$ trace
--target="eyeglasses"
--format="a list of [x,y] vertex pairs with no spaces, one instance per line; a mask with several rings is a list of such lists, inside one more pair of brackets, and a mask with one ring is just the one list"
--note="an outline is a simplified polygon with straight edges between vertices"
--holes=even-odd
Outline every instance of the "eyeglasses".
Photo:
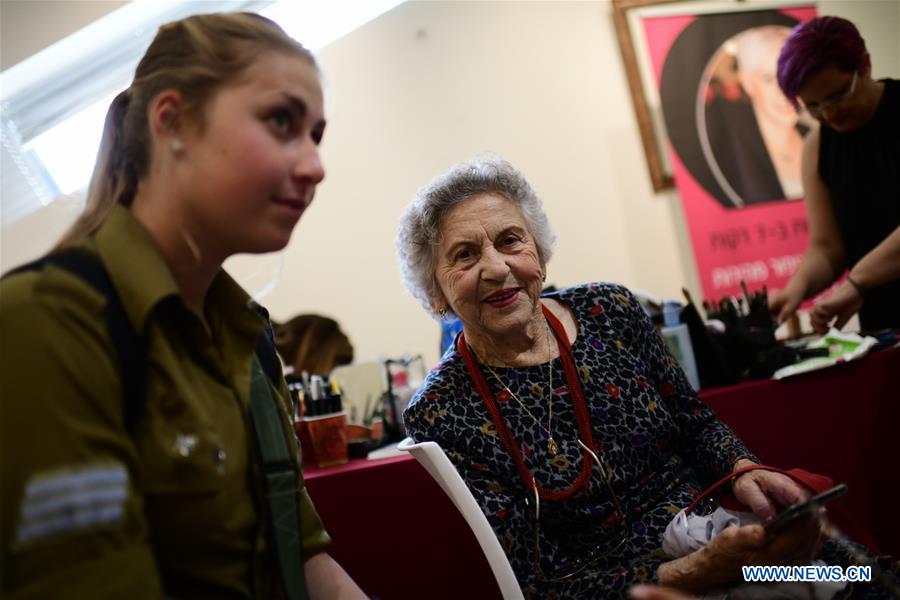
[[[556,582],[568,579],[580,573],[587,567],[601,558],[612,554],[625,544],[629,537],[629,529],[619,501],[610,482],[612,474],[603,461],[595,452],[584,444],[581,440],[577,438],[577,443],[590,455],[599,468],[601,479],[605,484],[614,505],[618,523],[621,528],[621,537],[615,545],[603,552],[599,551],[608,544],[602,543],[589,552],[587,557],[575,559],[562,567],[556,569],[556,573],[548,577],[543,571],[541,565],[541,554],[539,545],[540,531],[540,498],[537,483],[533,480],[535,511],[534,543],[533,554],[534,570],[537,577],[541,582]],[[559,576],[558,572],[566,572]]]
[[815,102],[807,103],[803,101],[803,106],[808,113],[814,117],[821,117],[825,111],[827,111],[838,106],[854,94],[858,76],[858,72],[854,72],[853,77],[849,86],[846,90],[835,95],[830,98],[819,103]]

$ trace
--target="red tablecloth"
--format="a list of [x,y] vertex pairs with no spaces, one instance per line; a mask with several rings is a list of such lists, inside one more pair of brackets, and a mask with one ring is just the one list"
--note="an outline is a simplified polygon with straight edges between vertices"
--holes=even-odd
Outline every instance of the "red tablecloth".
[[[850,492],[838,505],[876,538],[882,549],[900,555],[900,468],[900,348],[873,354],[857,362],[780,381],[760,381],[701,391],[701,396],[767,464],[785,467],[798,467],[825,474],[849,485]],[[490,570],[468,526],[430,476],[409,456],[376,461],[359,461],[329,469],[311,469],[305,475],[309,492],[334,541],[330,552],[368,593],[384,599],[500,598]]]
[[702,390],[700,396],[765,463],[786,468],[797,467],[826,475],[849,486],[849,493],[835,504],[871,534],[884,552],[900,556],[900,444],[900,348],[873,353],[857,361],[779,381],[750,382],[724,388]]
[[305,475],[306,483],[317,510],[334,542],[329,552],[368,594],[384,600],[435,600],[469,598],[501,598],[487,562],[467,524],[448,498],[425,470],[410,455],[377,461],[358,460],[342,466],[321,470],[311,469]]

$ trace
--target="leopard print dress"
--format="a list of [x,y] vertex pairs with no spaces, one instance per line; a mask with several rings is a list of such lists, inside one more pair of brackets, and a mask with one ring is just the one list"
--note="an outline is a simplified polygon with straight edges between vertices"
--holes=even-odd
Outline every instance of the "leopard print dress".
[[[591,432],[610,475],[607,485],[594,466],[587,487],[580,493],[558,501],[540,501],[540,519],[536,521],[535,504],[512,458],[508,454],[455,346],[448,350],[404,412],[407,433],[417,441],[435,440],[448,454],[490,522],[507,555],[527,598],[619,598],[635,582],[653,580],[658,564],[669,559],[661,552],[661,537],[671,518],[703,489],[727,473],[740,458],[756,458],[695,394],[683,373],[633,295],[623,286],[594,282],[548,295],[572,308],[579,329],[572,350],[590,416]],[[513,437],[517,440],[530,473],[541,487],[559,490],[570,487],[581,471],[584,458],[577,441],[578,428],[560,357],[548,363],[518,368],[481,368]],[[560,451],[554,456],[548,451],[547,423]]]

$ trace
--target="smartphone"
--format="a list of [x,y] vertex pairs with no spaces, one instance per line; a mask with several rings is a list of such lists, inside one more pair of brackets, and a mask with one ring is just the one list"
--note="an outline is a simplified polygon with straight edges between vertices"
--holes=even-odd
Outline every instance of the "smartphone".
[[847,492],[848,488],[846,484],[840,484],[811,497],[805,501],[792,505],[777,515],[764,526],[767,534],[771,535],[779,531],[788,525],[801,517],[809,515],[814,511],[828,503],[838,498]]

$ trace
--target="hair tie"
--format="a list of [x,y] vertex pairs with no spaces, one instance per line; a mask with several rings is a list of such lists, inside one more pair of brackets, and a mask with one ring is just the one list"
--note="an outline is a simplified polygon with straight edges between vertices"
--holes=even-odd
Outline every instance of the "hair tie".
[[129,87],[122,91],[115,97],[112,104],[123,109],[129,105],[132,98],[132,89],[129,85]]

